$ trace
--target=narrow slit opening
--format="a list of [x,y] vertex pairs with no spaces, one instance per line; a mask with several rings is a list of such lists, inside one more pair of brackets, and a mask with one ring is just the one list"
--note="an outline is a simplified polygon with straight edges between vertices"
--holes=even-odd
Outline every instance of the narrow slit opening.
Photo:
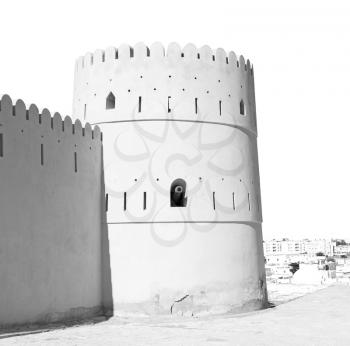
[[143,194],[143,210],[146,210],[147,204],[147,194],[145,191]]
[[45,165],[44,164],[44,146],[45,145],[41,144],[41,155],[40,153],[41,157],[40,159],[41,161],[41,166]]
[[124,203],[123,207],[124,211],[126,211],[127,205],[127,194],[128,193],[124,192]]
[[243,99],[240,100],[240,106],[239,104],[240,108],[240,113],[241,115],[245,115],[245,105]]
[[235,194],[233,191],[232,195],[233,209],[234,211],[235,209]]
[[76,174],[77,172],[77,167],[78,169],[77,164],[77,152],[74,152],[74,170]]
[[199,99],[195,98],[195,114],[199,113],[198,112],[198,100]]
[[3,135],[4,134],[0,133],[0,157],[3,157]]
[[138,103],[138,112],[141,113],[142,102],[142,98],[143,97],[139,96]]
[[84,121],[86,118],[86,112],[87,106],[88,105],[84,104]]
[[167,104],[168,112],[169,113],[171,113],[170,102],[171,96],[168,96]]
[[213,208],[215,211],[216,207],[215,197],[215,193],[214,191],[212,195],[213,199]]
[[250,193],[247,194],[248,202],[248,210],[250,211],[251,210],[250,197]]
[[105,199],[105,210],[107,213],[108,209],[108,200],[109,196],[107,192],[106,194]]
[[222,102],[220,99],[219,104],[219,113],[221,117],[222,114]]

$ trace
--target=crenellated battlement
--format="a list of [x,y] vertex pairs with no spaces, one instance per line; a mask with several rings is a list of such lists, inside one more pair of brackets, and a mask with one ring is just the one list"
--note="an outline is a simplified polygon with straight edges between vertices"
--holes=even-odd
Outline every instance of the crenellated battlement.
[[63,119],[57,111],[52,116],[49,110],[45,107],[40,113],[38,107],[34,104],[32,104],[27,108],[24,102],[19,98],[14,104],[9,95],[2,95],[0,102],[0,129],[12,125],[16,125],[23,130],[31,125],[37,126],[39,128],[42,135],[46,134],[48,135],[53,134],[60,135],[64,134],[73,136],[78,140],[82,139],[93,140],[97,143],[102,141],[102,134],[99,127],[96,124],[93,129],[90,124],[86,123],[84,127],[78,118],[73,124],[71,117],[67,116]]
[[[43,179],[60,173],[70,180],[77,173],[89,174],[92,168],[97,175],[99,167],[95,164],[101,161],[102,151],[102,134],[98,126],[93,127],[88,123],[83,127],[79,119],[73,123],[69,116],[62,118],[58,112],[51,114],[49,110],[45,108],[40,112],[37,106],[32,103],[28,108],[23,101],[19,99],[14,104],[8,95],[3,95],[0,102],[0,161],[1,169],[12,170],[21,169],[20,163],[21,159],[23,167],[33,164],[32,169],[39,175],[44,174]],[[87,180],[83,179],[82,184],[88,184]]]
[[160,61],[163,57],[173,61],[177,61],[194,62],[200,61],[215,66],[226,65],[230,68],[237,69],[253,74],[253,67],[248,58],[247,60],[241,55],[237,58],[236,54],[232,51],[227,53],[224,49],[218,48],[214,50],[207,45],[197,48],[194,44],[190,43],[185,46],[182,50],[180,45],[174,42],[169,44],[166,50],[160,42],[155,42],[149,47],[141,42],[132,47],[126,44],[117,47],[109,47],[104,50],[99,49],[92,53],[90,52],[78,58],[76,62],[76,71],[116,60],[123,61],[133,59],[137,61],[148,59]]
[[117,49],[112,47],[105,50],[98,50],[93,54],[89,53],[79,58],[76,65],[73,110],[73,116],[83,121],[87,121],[96,124],[125,121],[144,121],[151,120],[182,121],[216,123],[243,129],[253,135],[257,135],[256,120],[253,69],[249,60],[245,61],[243,56],[237,58],[234,52],[227,53],[221,48],[214,51],[206,45],[199,49],[192,44],[188,44],[182,50],[177,43],[171,43],[166,51],[161,44],[156,43],[148,47],[141,42],[133,47],[122,45]]

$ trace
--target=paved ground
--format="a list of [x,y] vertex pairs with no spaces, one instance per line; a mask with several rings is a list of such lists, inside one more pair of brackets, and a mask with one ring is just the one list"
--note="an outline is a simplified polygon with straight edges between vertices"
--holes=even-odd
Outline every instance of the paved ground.
[[241,315],[200,318],[195,319],[175,317],[164,320],[156,319],[140,319],[136,320],[115,318],[99,323],[54,330],[47,332],[10,337],[5,339],[0,339],[0,344],[13,345],[26,345],[30,344],[43,345],[143,345],[172,345],[176,346],[187,345],[315,345],[350,345],[350,286],[332,286],[304,296],[271,309]]

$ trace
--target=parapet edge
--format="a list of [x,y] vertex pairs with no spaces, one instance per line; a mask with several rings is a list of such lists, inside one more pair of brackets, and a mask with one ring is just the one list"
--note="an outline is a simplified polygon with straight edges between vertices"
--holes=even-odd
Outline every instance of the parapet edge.
[[69,132],[73,135],[89,138],[92,140],[98,140],[102,142],[102,133],[98,125],[96,125],[92,128],[91,124],[86,122],[84,127],[78,118],[73,124],[71,116],[62,117],[59,112],[51,113],[47,108],[43,108],[41,113],[35,104],[31,104],[28,108],[23,100],[19,99],[15,102],[13,102],[10,96],[5,94],[0,96],[0,127],[1,125],[1,121],[6,117],[19,117],[23,120],[32,121],[56,132]]
[[211,64],[223,65],[227,65],[232,68],[239,69],[250,74],[254,75],[253,66],[248,58],[246,61],[243,55],[238,56],[232,51],[226,52],[223,48],[211,49],[207,44],[198,49],[194,44],[190,43],[186,44],[182,49],[178,43],[173,42],[168,45],[166,50],[161,43],[156,42],[147,47],[142,41],[133,46],[123,44],[118,47],[109,47],[104,50],[98,49],[93,53],[89,52],[84,56],[80,56],[76,61],[75,68],[76,72],[98,64],[110,62],[114,60],[128,60],[132,59],[139,60],[151,59],[156,60],[167,58],[174,61],[183,59],[187,61],[196,61],[201,60]]

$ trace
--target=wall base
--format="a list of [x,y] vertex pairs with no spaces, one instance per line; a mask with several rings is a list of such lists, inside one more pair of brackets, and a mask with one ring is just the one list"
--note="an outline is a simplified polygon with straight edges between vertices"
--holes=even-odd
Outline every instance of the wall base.
[[118,316],[125,315],[145,316],[154,315],[185,315],[192,316],[214,314],[245,312],[266,307],[267,301],[266,284],[260,224],[229,223],[223,224],[211,224],[203,231],[203,225],[186,224],[186,232],[183,224],[117,224],[109,225],[109,233],[114,314]]
[[26,329],[30,329],[36,327],[42,326],[46,326],[53,323],[67,323],[75,321],[80,321],[79,322],[101,316],[106,316],[106,314],[101,306],[97,306],[88,308],[84,307],[80,307],[72,308],[66,311],[62,312],[52,312],[33,316],[30,320],[16,323],[0,323],[0,330],[7,331],[14,328],[19,329],[22,327]]

